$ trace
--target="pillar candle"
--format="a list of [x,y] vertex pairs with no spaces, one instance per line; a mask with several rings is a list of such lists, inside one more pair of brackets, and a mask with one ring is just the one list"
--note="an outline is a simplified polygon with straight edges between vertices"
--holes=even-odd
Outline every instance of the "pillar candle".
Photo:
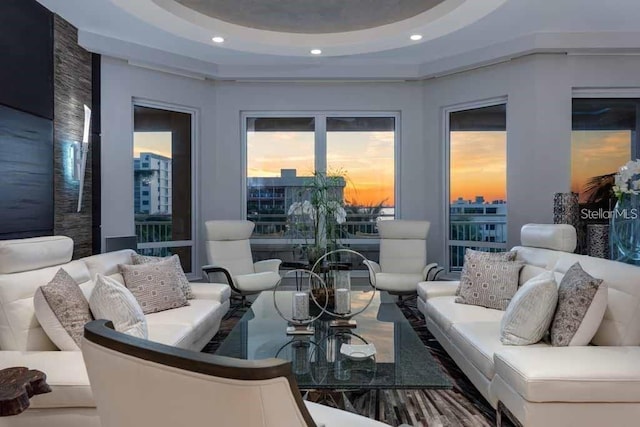
[[308,293],[304,292],[296,292],[293,294],[292,305],[292,318],[295,320],[307,320],[309,317],[309,297]]
[[347,289],[335,289],[335,312],[338,314],[346,314],[351,311],[350,306],[350,291]]

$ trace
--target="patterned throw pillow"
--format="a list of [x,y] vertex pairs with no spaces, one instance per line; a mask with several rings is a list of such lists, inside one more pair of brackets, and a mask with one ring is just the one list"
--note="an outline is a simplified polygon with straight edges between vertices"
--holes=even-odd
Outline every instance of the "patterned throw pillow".
[[139,265],[161,261],[169,259],[173,259],[175,263],[176,273],[178,280],[178,284],[184,293],[187,299],[193,299],[195,298],[193,294],[191,286],[182,268],[178,255],[174,255],[169,257],[159,257],[136,254],[135,252],[132,256],[132,263],[135,265]]
[[588,345],[598,329],[602,320],[607,306],[608,296],[608,286],[600,279],[596,279],[584,271],[578,262],[569,268],[559,286],[558,305],[552,323],[550,331],[551,337],[551,345],[556,346],[583,346]]
[[467,265],[468,279],[460,287],[460,294],[455,300],[456,303],[475,305],[501,310],[505,310],[518,288],[518,282],[520,269],[524,266],[522,262],[513,261],[509,262],[503,261],[491,262],[471,260]]
[[161,261],[139,265],[131,265],[119,264],[119,269],[124,278],[125,285],[131,292],[140,304],[144,314],[148,314],[184,306],[189,304],[183,292],[178,285],[178,280],[175,267],[175,263],[173,259],[168,259]]
[[49,283],[38,288],[34,296],[34,308],[36,317],[47,335],[60,350],[67,351],[78,351],[83,336],[85,323],[93,320],[87,300],[76,282],[64,269],[60,269]]
[[529,345],[534,344],[542,340],[548,330],[555,313],[558,297],[558,287],[553,272],[545,272],[530,279],[519,288],[509,304],[501,322],[501,342],[506,345]]
[[114,279],[97,274],[95,282],[96,283],[89,300],[90,308],[96,319],[107,319],[113,322],[115,330],[130,335],[140,338],[147,339],[148,335],[147,323],[142,310],[138,302],[130,291],[125,286]]
[[488,262],[503,261],[514,261],[517,255],[516,251],[500,252],[490,252],[478,251],[467,248],[465,252],[464,262],[460,278],[460,284],[456,291],[456,296],[460,295],[460,290],[462,286],[470,280],[468,276],[467,265],[470,261],[484,261]]

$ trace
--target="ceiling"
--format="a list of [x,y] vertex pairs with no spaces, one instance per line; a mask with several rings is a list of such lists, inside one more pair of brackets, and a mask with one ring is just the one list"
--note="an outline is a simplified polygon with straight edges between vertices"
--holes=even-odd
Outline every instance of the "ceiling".
[[[640,54],[640,33],[637,23],[640,18],[640,0],[608,0],[604,8],[601,0],[229,0],[37,0],[79,28],[79,44],[91,51],[124,59],[134,64],[200,78],[251,80],[307,79],[340,80],[361,79],[376,80],[429,78],[539,52],[590,54],[607,53]],[[311,55],[310,49],[322,49],[322,55]],[[224,43],[213,43],[214,36],[224,37]],[[423,35],[417,42],[408,37],[414,34]]]

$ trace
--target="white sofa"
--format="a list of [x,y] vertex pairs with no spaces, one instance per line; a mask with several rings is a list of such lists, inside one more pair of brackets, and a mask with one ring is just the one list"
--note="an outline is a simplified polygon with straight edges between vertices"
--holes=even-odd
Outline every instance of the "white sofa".
[[500,343],[500,322],[504,312],[475,306],[454,303],[458,282],[423,282],[418,285],[418,306],[425,317],[428,328],[471,381],[494,408],[504,408],[523,426],[638,426],[640,417],[640,267],[571,253],[576,245],[575,228],[565,225],[542,225],[530,224],[523,227],[521,234],[521,246],[513,248],[517,253],[517,259],[525,263],[520,275],[520,284],[543,271],[554,271],[558,284],[566,270],[577,261],[592,276],[603,279],[608,284],[608,305],[602,322],[590,346],[577,347],[553,347],[544,343],[527,346],[507,346]]
[[[76,281],[88,298],[93,288],[93,280],[98,272],[123,282],[122,276],[118,272],[117,264],[130,264],[133,251],[125,250],[92,256],[72,261],[73,241],[66,236],[46,237],[4,241],[0,241],[0,369],[15,366],[24,366],[45,372],[52,393],[35,396],[31,399],[31,408],[17,416],[0,418],[0,426],[96,427],[100,425],[81,351],[58,351],[38,323],[34,311],[33,296],[38,287],[49,282],[60,268],[64,268]],[[222,318],[229,308],[230,289],[227,284],[207,283],[191,283],[195,299],[189,301],[191,305],[146,315],[150,340],[186,349],[201,350],[217,332]]]

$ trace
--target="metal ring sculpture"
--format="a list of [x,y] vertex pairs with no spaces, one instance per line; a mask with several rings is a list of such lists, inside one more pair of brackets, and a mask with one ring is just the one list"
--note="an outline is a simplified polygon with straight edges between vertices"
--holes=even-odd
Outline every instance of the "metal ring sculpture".
[[321,284],[323,288],[327,288],[326,284],[320,276],[312,271],[301,269],[296,269],[294,270],[290,270],[282,276],[273,289],[273,295],[274,307],[276,311],[283,319],[292,324],[297,325],[307,325],[319,319],[326,310],[328,303],[328,297],[325,301],[324,307],[318,303],[311,292],[309,292],[315,304],[320,308],[320,312],[317,316],[302,320],[295,319],[286,317],[279,308],[277,304],[276,292],[278,287],[281,285],[283,279],[292,273],[305,273],[309,275],[308,281],[309,285],[309,291],[311,288],[311,283],[312,277],[318,280]]
[[[322,310],[323,312],[335,317],[344,319],[353,317],[365,311],[372,303],[375,297],[376,289],[375,276],[374,274],[371,284],[373,291],[371,294],[371,298],[363,308],[356,312],[352,312],[344,314],[339,314],[327,309],[328,297],[325,301],[325,305]],[[350,249],[336,249],[325,254],[318,259],[311,268],[311,272],[317,277],[320,278],[315,272],[316,268],[328,257],[334,254],[341,253],[347,253],[355,255],[359,257],[364,261],[369,261],[360,253]],[[321,305],[316,301],[315,296],[311,293],[312,298],[318,307]],[[325,288],[327,288],[326,284],[323,282]]]

